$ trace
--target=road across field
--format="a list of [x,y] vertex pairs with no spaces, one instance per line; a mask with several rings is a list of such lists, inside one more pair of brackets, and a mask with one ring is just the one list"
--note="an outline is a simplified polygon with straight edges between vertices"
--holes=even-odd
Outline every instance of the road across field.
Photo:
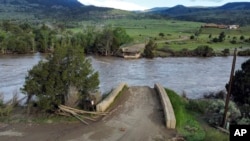
[[[129,46],[123,48],[125,49],[138,51],[142,51],[142,53],[144,49],[146,44],[144,43],[138,43],[140,44],[136,44]],[[189,37],[187,36],[183,36],[181,37],[176,39],[162,40],[155,41],[155,43],[169,43],[177,41],[184,41],[189,39]]]

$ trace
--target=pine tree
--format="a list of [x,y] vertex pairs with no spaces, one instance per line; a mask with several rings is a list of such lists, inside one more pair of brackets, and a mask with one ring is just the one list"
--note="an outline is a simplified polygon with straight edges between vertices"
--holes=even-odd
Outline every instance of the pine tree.
[[154,54],[153,51],[156,47],[157,46],[155,42],[154,44],[154,41],[150,40],[147,45],[146,45],[144,50],[144,54],[146,58],[154,58]]
[[58,105],[66,103],[70,94],[70,90],[73,86],[77,90],[78,96],[78,104],[89,94],[87,93],[97,90],[99,84],[98,73],[93,70],[91,65],[90,60],[86,59],[84,55],[83,49],[79,47],[66,46],[64,47],[56,48],[53,54],[48,57],[47,61],[39,62],[40,63],[32,68],[29,72],[27,77],[26,77],[24,86],[22,90],[24,94],[28,95],[28,103],[32,97],[36,96],[38,101],[37,102],[40,108],[46,111],[53,111]]
[[[250,106],[250,59],[249,59],[241,65],[242,70],[240,70],[236,71],[234,78],[234,80],[232,86],[232,92],[231,90],[232,96],[234,101],[239,105],[249,104]],[[228,88],[228,84],[227,83],[226,88]]]

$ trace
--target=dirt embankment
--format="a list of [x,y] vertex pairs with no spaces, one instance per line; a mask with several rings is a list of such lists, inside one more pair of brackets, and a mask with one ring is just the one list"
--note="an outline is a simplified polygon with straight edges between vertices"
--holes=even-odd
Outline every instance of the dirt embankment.
[[172,137],[177,136],[175,130],[170,130],[166,129],[164,122],[164,117],[160,102],[154,90],[148,87],[131,87],[122,94],[116,101],[111,108],[110,114],[104,117],[99,121],[87,126],[80,123],[60,124],[44,124],[40,125],[36,124],[19,124],[9,125],[8,127],[0,128],[0,140],[7,141],[34,141],[87,141],[126,141],[130,140],[139,141],[155,141],[153,140],[162,141],[167,140]]

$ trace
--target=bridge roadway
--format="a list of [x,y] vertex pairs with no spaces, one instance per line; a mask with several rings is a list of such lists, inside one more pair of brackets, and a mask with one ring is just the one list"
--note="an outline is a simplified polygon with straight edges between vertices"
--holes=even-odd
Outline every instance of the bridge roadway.
[[164,119],[164,114],[160,99],[155,90],[149,87],[145,86],[133,86],[123,92],[123,94],[118,97],[112,105],[110,110],[110,114],[102,118],[100,121],[92,123],[88,126],[81,124],[77,123],[73,124],[46,124],[38,125],[30,124],[21,126],[14,125],[7,128],[6,127],[6,131],[10,131],[16,133],[21,136],[1,136],[1,131],[2,133],[5,131],[0,130],[0,140],[2,139],[6,141],[10,140],[25,141],[29,141],[33,140],[40,141],[104,141],[163,141],[167,140],[176,136],[176,131],[172,129],[167,129]]
[[166,129],[164,115],[163,110],[160,99],[155,90],[149,87],[143,86],[138,86],[134,87],[131,87],[123,93],[121,97],[116,100],[113,106],[117,107],[111,111],[111,114],[103,118],[101,126],[92,130],[87,133],[83,134],[82,136],[77,139],[71,140],[74,141],[87,140],[92,141],[96,141],[100,139],[100,137],[102,141],[153,141],[157,140],[158,141],[162,140],[163,141],[173,137],[176,135],[175,131],[173,130]]

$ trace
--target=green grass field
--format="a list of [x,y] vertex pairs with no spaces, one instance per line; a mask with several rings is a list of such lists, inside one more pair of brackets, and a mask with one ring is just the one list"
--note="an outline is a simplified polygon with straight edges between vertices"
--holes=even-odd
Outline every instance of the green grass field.
[[[156,41],[163,41],[160,43],[158,43],[158,49],[162,48],[166,48],[170,49],[174,51],[178,51],[183,49],[187,49],[192,50],[202,45],[207,45],[212,48],[218,53],[225,49],[229,49],[232,50],[237,47],[250,48],[250,42],[247,43],[242,40],[240,40],[240,36],[244,36],[245,40],[250,38],[250,26],[241,27],[237,30],[222,29],[210,28],[205,28],[199,29],[205,23],[172,20],[160,19],[129,19],[123,18],[125,19],[112,19],[100,21],[84,21],[79,23],[80,27],[78,28],[70,29],[74,32],[78,32],[81,31],[88,26],[95,26],[99,29],[106,25],[111,25],[114,27],[120,27],[124,28],[129,35],[134,39],[133,43],[140,43],[147,42],[150,38]],[[199,30],[200,30],[200,34],[197,39],[191,40],[190,39],[183,41],[174,41],[166,44],[164,41],[176,39],[179,39],[183,37],[187,37],[188,38],[193,35]],[[216,43],[211,42],[212,38],[218,37],[221,32],[224,32],[226,36],[224,42]],[[229,42],[235,37],[237,41],[236,45]],[[158,33],[163,33],[165,37],[160,37]],[[211,38],[208,36],[211,35]]]
[[180,37],[178,36],[183,36],[188,35],[194,32],[202,25],[201,23],[193,22],[187,22],[171,20],[155,20],[151,19],[137,20],[127,20],[123,19],[125,20],[115,20],[107,21],[107,24],[110,24],[114,26],[119,26],[125,28],[127,32],[131,37],[135,39],[136,42],[141,41],[150,38],[148,37],[162,39],[159,37],[159,33],[164,33],[166,39],[174,39]]
[[161,38],[158,33],[163,33],[165,34],[164,39],[175,39],[179,37],[180,36],[188,36],[198,30],[203,23],[193,22],[178,21],[174,20],[154,19],[137,19],[139,20],[133,19],[116,19],[112,20],[105,20],[101,22],[89,21],[84,21],[79,24],[83,27],[71,29],[73,32],[77,32],[88,26],[96,26],[97,28],[106,25],[111,25],[114,27],[121,27],[125,29],[126,29],[127,33],[133,38],[135,43],[142,42],[149,39],[150,37],[153,38],[161,39]]
[[165,43],[158,44],[158,48],[166,48],[170,49],[174,51],[179,51],[183,49],[187,49],[192,50],[198,47],[199,46],[208,45],[208,46],[213,48],[215,52],[219,52],[225,49],[229,49],[231,50],[235,48],[241,47],[245,48],[249,48],[250,46],[250,44],[244,43],[231,44],[229,41],[225,41],[222,43],[207,43],[207,41],[196,41],[186,40],[188,41],[172,42],[167,44]]
[[[221,29],[211,28],[202,29],[197,39],[191,40],[179,41],[167,43],[162,43],[158,44],[158,48],[166,48],[170,49],[174,51],[179,51],[183,49],[187,49],[192,50],[200,46],[206,45],[213,48],[216,53],[218,53],[225,49],[229,49],[232,50],[235,48],[241,47],[244,48],[250,48],[250,42],[245,42],[246,39],[250,39],[250,33],[247,31],[250,31],[250,26],[245,26],[247,27],[241,27],[240,29],[236,30]],[[211,41],[214,38],[218,38],[218,37],[221,32],[224,32],[226,36],[224,41],[215,43]],[[235,38],[237,43],[233,44],[230,41],[234,40],[232,39]],[[241,36],[245,36],[244,37],[244,40],[241,40],[240,39]],[[210,34],[212,36],[209,38]],[[189,35],[189,36],[190,37],[192,34]]]
[[250,26],[243,26],[245,27],[241,27],[237,30],[222,29],[210,28],[203,28],[202,30],[202,34],[209,35],[209,34],[216,35],[220,34],[221,32],[225,32],[226,35],[237,36],[243,35],[246,36],[250,36],[249,30],[250,32]]

